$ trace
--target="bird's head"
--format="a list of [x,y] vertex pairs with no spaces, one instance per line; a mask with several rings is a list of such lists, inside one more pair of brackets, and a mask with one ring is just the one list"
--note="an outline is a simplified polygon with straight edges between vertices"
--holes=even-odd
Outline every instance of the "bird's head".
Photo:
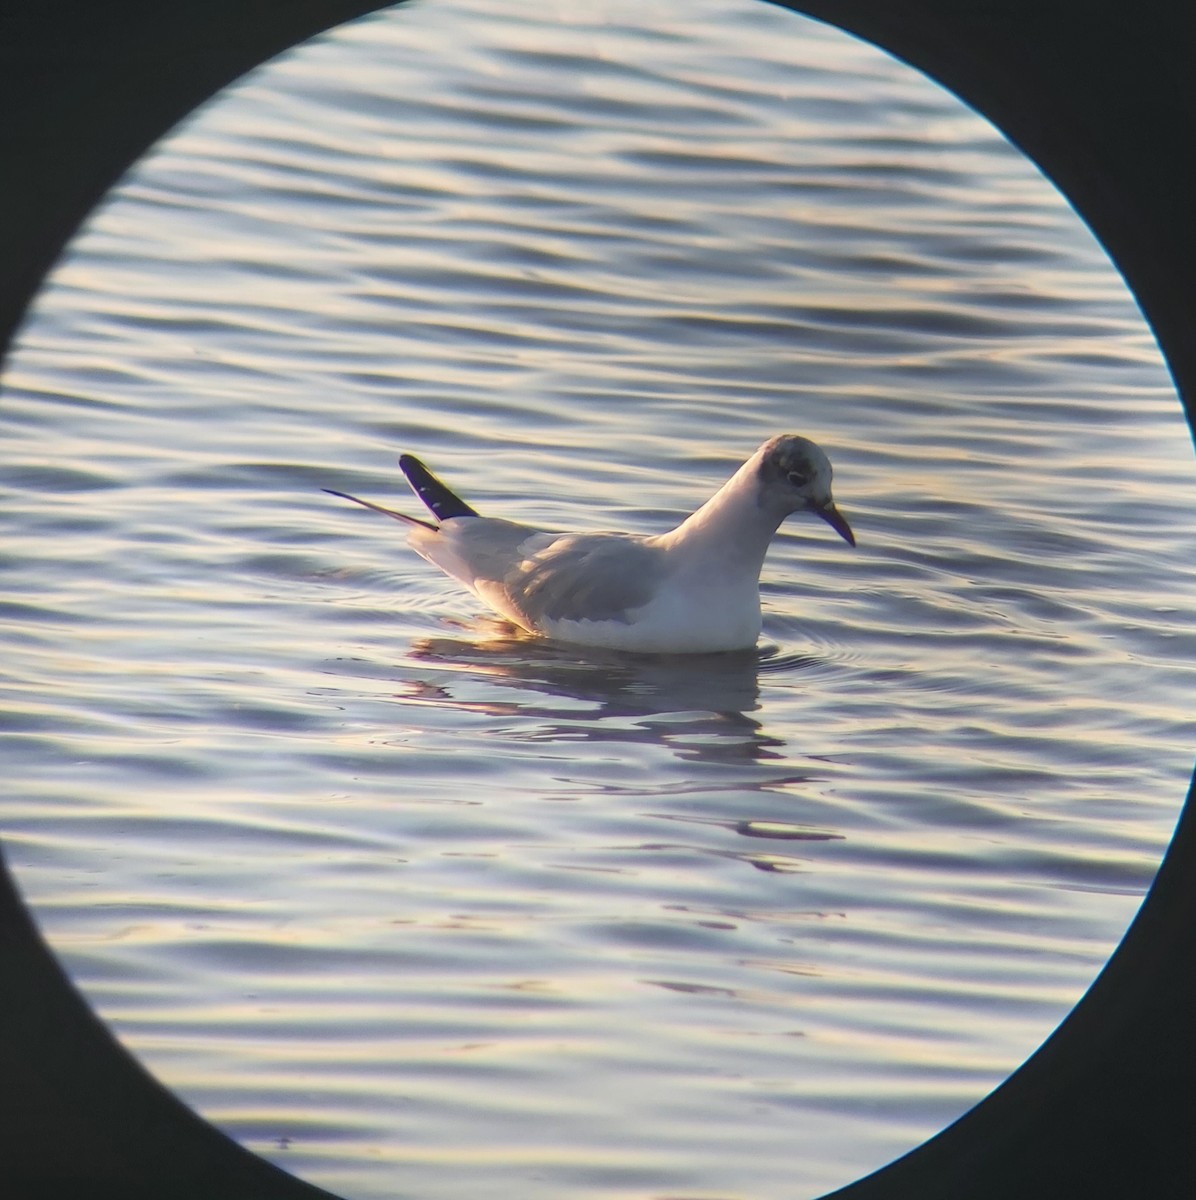
[[773,438],[760,449],[760,505],[783,511],[786,515],[796,512],[810,512],[824,520],[852,546],[856,545],[854,535],[847,521],[837,509],[832,496],[832,467],[826,455],[816,443],[800,435],[784,434]]

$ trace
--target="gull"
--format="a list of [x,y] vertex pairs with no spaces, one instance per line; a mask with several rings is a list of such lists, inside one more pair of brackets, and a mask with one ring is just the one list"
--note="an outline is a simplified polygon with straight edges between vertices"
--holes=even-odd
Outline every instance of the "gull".
[[467,587],[496,613],[528,632],[564,642],[641,653],[670,654],[740,651],[754,647],[761,630],[759,579],[768,547],[783,520],[792,513],[809,512],[822,519],[853,547],[855,536],[831,497],[832,467],[825,453],[809,438],[787,433],[767,440],[706,503],[669,532],[648,536],[617,532],[558,533],[503,519],[481,516],[409,453],[398,462],[414,492],[437,520],[432,523],[341,492],[324,490],[407,524],[409,544],[418,554]]

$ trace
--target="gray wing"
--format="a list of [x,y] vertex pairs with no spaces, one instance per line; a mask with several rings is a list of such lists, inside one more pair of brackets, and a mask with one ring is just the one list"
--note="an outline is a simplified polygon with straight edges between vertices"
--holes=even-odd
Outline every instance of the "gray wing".
[[664,568],[659,552],[635,536],[611,533],[562,535],[510,566],[501,582],[511,601],[536,625],[542,620],[599,620],[630,621],[630,612],[649,602]]
[[531,629],[541,628],[544,620],[601,620],[630,621],[630,612],[650,601],[663,571],[662,553],[640,538],[620,533],[558,534],[495,518],[466,517],[448,519],[437,529],[412,528],[408,541],[417,552],[469,587],[496,610]]

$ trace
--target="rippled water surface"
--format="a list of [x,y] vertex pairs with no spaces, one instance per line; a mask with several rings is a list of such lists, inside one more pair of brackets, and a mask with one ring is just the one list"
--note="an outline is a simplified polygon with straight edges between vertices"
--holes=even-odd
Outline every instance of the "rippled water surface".
[[[437,0],[357,22],[257,72],[187,123],[122,183],[55,272],[8,366],[4,404],[5,848],[45,932],[98,1010],[140,1058],[206,1116],[275,1162],[350,1197],[793,1198],[844,1183],[918,1143],[972,1105],[1022,1061],[1073,1005],[1123,933],[1166,847],[1192,762],[1185,712],[1193,651],[1192,451],[1154,342],[1119,279],[1070,209],[989,126],[905,67],[830,30],[760,4],[587,5]],[[764,569],[765,631],[758,655],[683,660],[589,653],[518,637],[404,547],[399,526],[322,494],[322,486],[409,505],[394,458],[415,451],[487,513],[557,527],[663,530],[703,500],[761,440],[781,429],[808,433],[829,449],[857,551],[813,521],[787,522]]]

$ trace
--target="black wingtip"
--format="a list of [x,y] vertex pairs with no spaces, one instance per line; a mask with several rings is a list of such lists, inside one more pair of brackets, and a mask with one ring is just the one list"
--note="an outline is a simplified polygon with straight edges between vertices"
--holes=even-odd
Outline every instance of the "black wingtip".
[[417,457],[404,453],[399,459],[400,467],[417,496],[440,521],[458,517],[478,517],[478,513],[431,473]]

